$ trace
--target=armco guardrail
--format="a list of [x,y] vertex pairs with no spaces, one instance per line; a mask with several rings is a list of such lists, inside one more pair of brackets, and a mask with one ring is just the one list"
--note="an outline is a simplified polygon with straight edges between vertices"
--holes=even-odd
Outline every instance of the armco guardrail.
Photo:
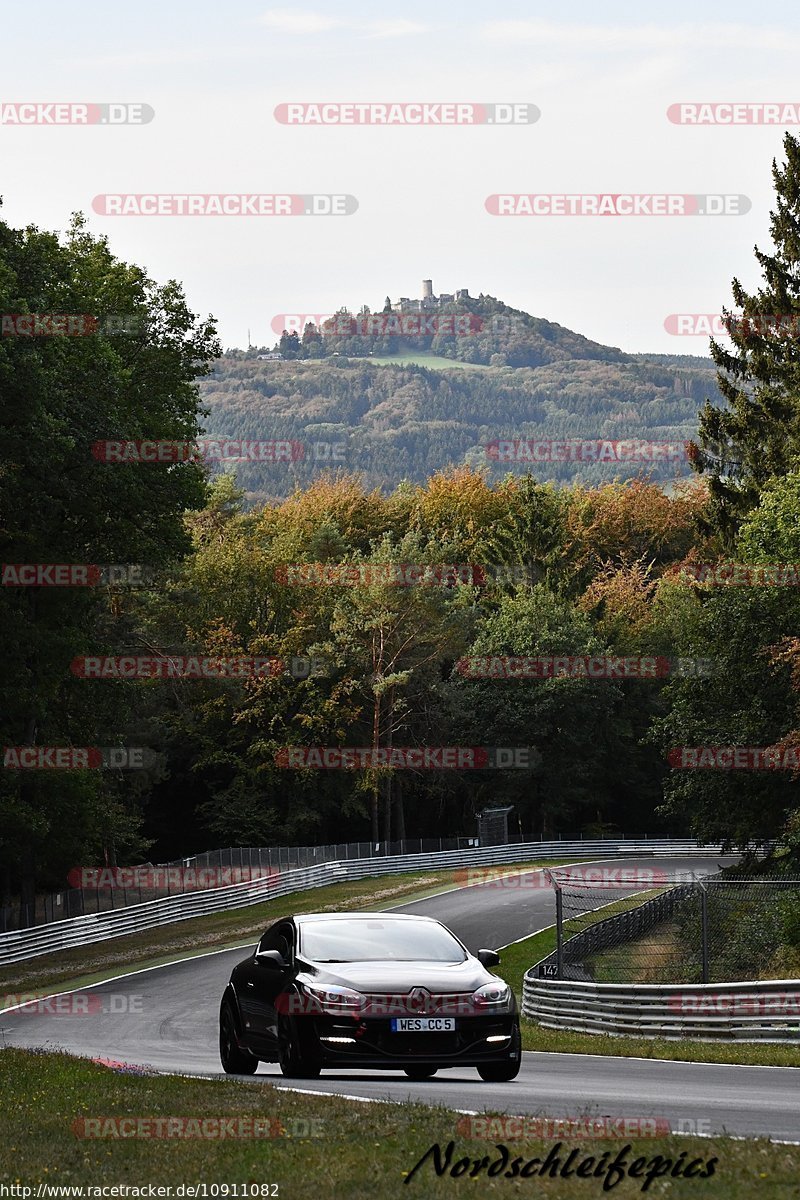
[[523,982],[522,1014],[546,1027],[598,1034],[643,1036],[670,1039],[686,1037],[717,1040],[800,1042],[800,980],[741,981],[703,984],[663,984],[601,983],[579,978],[581,961],[587,956],[637,937],[671,916],[676,906],[694,892],[695,883],[673,887],[637,906],[600,921],[563,941],[560,979],[557,951],[549,954],[526,972]]
[[546,1027],[600,1034],[646,1036],[670,1039],[690,1037],[701,1039],[800,1043],[800,980],[745,981],[716,984],[667,984],[647,985],[603,984],[539,978],[532,968],[524,977],[522,1014]]
[[357,879],[402,872],[533,861],[550,858],[565,859],[653,855],[714,857],[721,854],[720,846],[702,846],[692,839],[645,839],[641,840],[557,841],[517,844],[410,855],[331,862],[220,888],[173,896],[120,909],[77,917],[0,935],[0,965],[144,931],[161,925],[248,906],[347,879]]

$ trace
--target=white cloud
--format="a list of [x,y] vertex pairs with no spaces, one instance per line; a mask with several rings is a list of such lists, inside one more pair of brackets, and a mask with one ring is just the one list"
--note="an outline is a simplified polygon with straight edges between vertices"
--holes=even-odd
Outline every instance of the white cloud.
[[304,11],[294,8],[289,9],[275,9],[267,11],[260,19],[260,23],[275,32],[294,34],[309,34],[325,32],[342,26],[343,22],[335,18],[319,13]]
[[707,48],[796,52],[800,47],[800,36],[776,26],[749,26],[734,24],[705,24],[608,26],[555,23],[536,20],[507,20],[490,22],[481,27],[480,35],[496,42],[535,42],[543,46],[561,46],[566,50],[592,51],[596,53],[619,51],[677,48],[690,49]]
[[419,23],[401,19],[396,20],[370,23],[367,27],[369,36],[377,38],[389,38],[406,36],[426,32],[428,27]]
[[373,38],[390,38],[401,37],[425,32],[427,27],[420,23],[401,18],[384,20],[346,21],[319,13],[293,9],[271,9],[260,18],[260,24],[274,32],[299,35],[324,33],[336,30]]
[[225,52],[197,47],[193,48],[145,50],[138,52],[71,59],[72,65],[82,67],[109,67],[114,68],[132,66],[176,66],[181,64],[214,62],[223,58],[242,57],[241,52]]

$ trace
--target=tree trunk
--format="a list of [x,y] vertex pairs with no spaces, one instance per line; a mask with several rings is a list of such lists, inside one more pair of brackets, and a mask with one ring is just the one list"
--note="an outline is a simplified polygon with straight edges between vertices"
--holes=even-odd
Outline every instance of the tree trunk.
[[118,865],[116,851],[116,847],[114,834],[112,833],[105,842],[103,850],[104,858],[104,863],[107,868],[116,868]]
[[[33,840],[28,840],[22,849],[20,856],[20,928],[36,924],[36,856]],[[23,808],[35,810],[35,801],[36,781],[30,777],[29,773],[22,772],[23,777],[21,781],[20,796]],[[37,724],[35,716],[30,716],[26,722],[23,743],[27,745],[36,745],[37,731]]]
[[380,785],[381,801],[381,838],[384,843],[388,843],[391,838],[391,790],[392,776],[388,774],[381,777]]
[[[379,781],[375,780],[370,798],[371,810],[371,832],[373,847],[379,840],[379,808],[380,786]],[[372,745],[374,751],[379,747],[380,729],[380,695],[376,692],[374,696]]]
[[395,785],[396,835],[401,842],[405,841],[406,835],[404,804],[403,782],[402,775],[398,772],[395,778]]
[[20,871],[20,928],[24,928],[35,924],[36,918],[36,863],[33,845],[28,843],[21,854]]

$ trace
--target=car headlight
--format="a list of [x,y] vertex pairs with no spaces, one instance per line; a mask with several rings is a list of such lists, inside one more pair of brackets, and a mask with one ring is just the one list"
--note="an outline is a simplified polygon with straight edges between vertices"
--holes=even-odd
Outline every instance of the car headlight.
[[487,1010],[499,1011],[509,1007],[512,995],[510,986],[502,980],[497,979],[484,985],[473,993],[472,999],[477,1009]]
[[339,985],[314,985],[307,983],[300,983],[300,988],[303,994],[310,999],[312,1010],[335,1015],[356,1014],[367,1005],[366,996],[352,989]]

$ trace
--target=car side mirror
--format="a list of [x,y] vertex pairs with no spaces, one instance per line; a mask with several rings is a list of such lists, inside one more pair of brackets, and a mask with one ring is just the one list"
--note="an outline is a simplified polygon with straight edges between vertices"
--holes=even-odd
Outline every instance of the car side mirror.
[[255,961],[271,969],[278,970],[285,969],[288,965],[280,951],[275,950],[256,951],[255,957]]
[[499,965],[501,960],[498,951],[491,949],[479,949],[476,956],[483,966],[489,968]]

